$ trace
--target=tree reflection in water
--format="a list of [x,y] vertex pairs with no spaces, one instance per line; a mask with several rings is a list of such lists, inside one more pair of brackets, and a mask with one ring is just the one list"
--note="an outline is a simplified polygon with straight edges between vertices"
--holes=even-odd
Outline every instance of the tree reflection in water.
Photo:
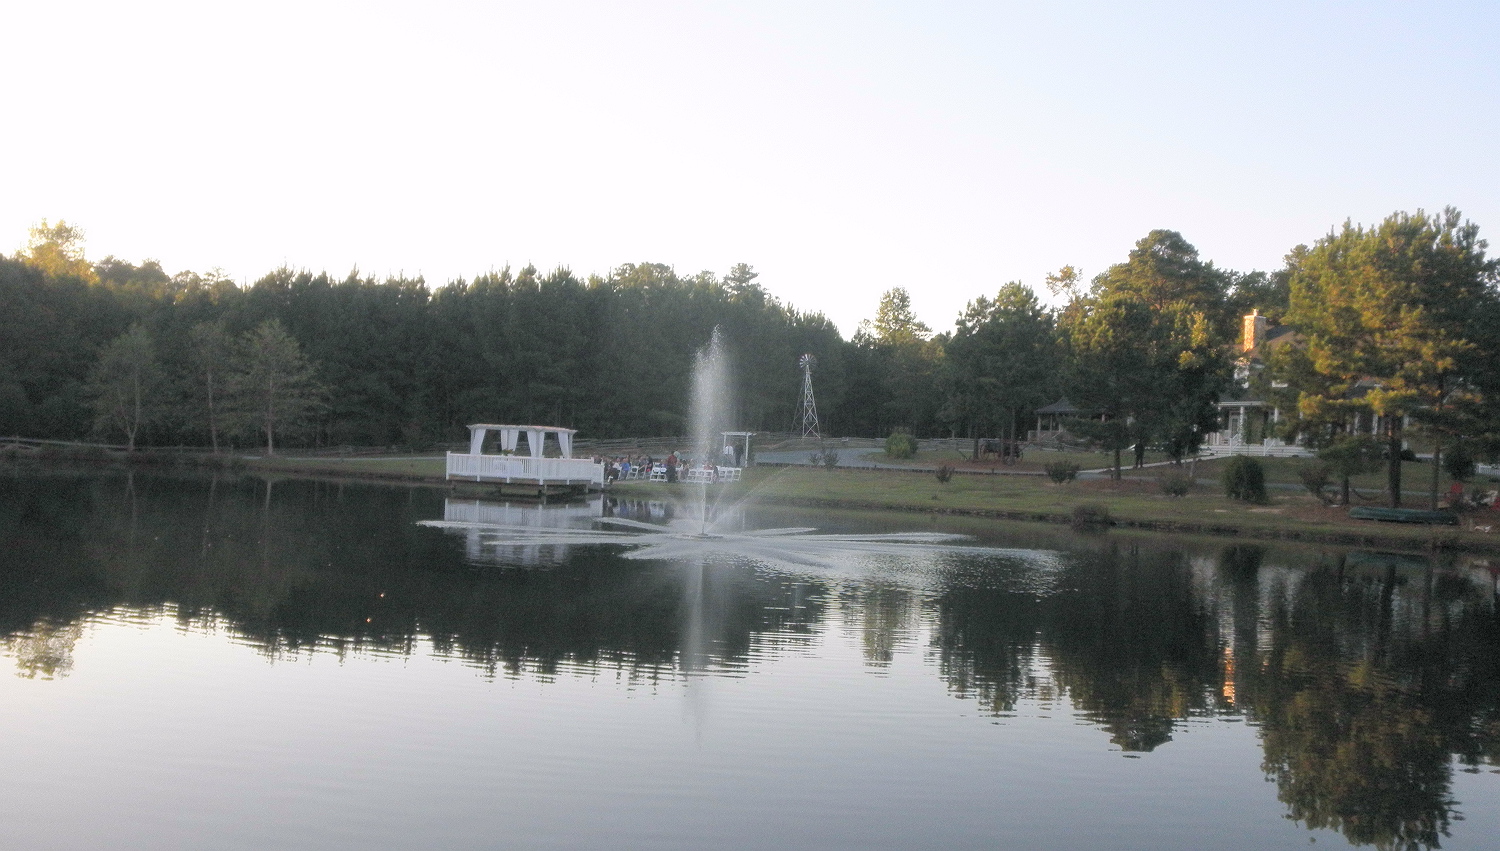
[[1047,699],[1064,693],[1078,711],[1110,731],[1112,741],[1128,752],[1148,752],[1170,740],[1174,724],[1188,716],[1214,711],[1219,671],[1218,656],[1211,638],[1212,619],[1194,591],[1191,567],[1184,555],[1113,546],[1074,555],[1064,572],[1056,592],[1045,595],[1017,594],[1003,587],[952,586],[938,598],[940,656],[951,685],[961,693],[974,691],[996,712],[1012,712],[1019,697]]
[[1169,744],[1178,726],[1196,717],[1238,716],[1259,727],[1265,770],[1293,820],[1381,848],[1436,847],[1460,809],[1452,793],[1452,766],[1500,765],[1500,623],[1492,586],[1422,558],[1270,552],[1258,546],[1205,547],[1174,540],[1113,536],[1072,540],[1065,553],[937,559],[915,581],[898,573],[864,579],[749,567],[628,560],[605,547],[572,547],[559,569],[482,568],[465,561],[462,543],[414,523],[441,513],[442,492],[322,483],[195,479],[13,474],[0,505],[0,632],[23,677],[66,677],[73,645],[90,616],[114,610],[169,613],[188,629],[207,623],[273,658],[312,651],[414,653],[425,645],[493,676],[549,678],[571,669],[648,682],[705,671],[743,672],[764,655],[803,652],[829,623],[843,623],[876,670],[923,636],[950,691],[999,716],[1014,712],[1022,700],[1063,705],[1098,724],[1123,751],[1145,753]]
[[1263,726],[1264,770],[1275,779],[1292,818],[1312,827],[1336,828],[1353,842],[1385,848],[1435,848],[1457,810],[1451,794],[1451,759],[1470,765],[1496,762],[1497,649],[1500,639],[1493,604],[1457,575],[1436,573],[1424,560],[1398,557],[1346,558],[1303,575],[1286,594],[1272,598],[1263,614],[1270,633],[1243,687],[1253,713]]
[[1123,750],[1149,751],[1169,741],[1174,726],[1197,714],[1242,714],[1260,729],[1266,776],[1274,780],[1290,817],[1310,828],[1337,829],[1353,843],[1393,849],[1438,847],[1458,809],[1451,793],[1452,760],[1468,766],[1500,764],[1500,624],[1492,591],[1455,571],[1435,569],[1425,558],[1358,554],[1314,562],[1306,569],[1264,568],[1265,550],[1252,546],[1223,547],[1214,565],[1179,553],[1109,546],[1073,559],[1056,594],[1026,597],[1001,588],[954,587],[939,596],[937,637],[944,674],[957,693],[976,696],[997,715],[1012,711],[1021,696],[1049,701],[1062,691],[1078,710],[1099,721]]

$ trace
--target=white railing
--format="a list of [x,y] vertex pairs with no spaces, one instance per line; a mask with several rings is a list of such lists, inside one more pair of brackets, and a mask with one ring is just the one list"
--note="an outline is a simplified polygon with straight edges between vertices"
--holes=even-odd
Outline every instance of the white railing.
[[1209,445],[1202,447],[1201,454],[1206,456],[1223,455],[1242,455],[1262,457],[1310,457],[1315,454],[1305,447],[1293,445],[1275,444],[1256,444],[1233,443],[1227,444]]
[[518,480],[542,483],[584,483],[603,484],[604,466],[587,459],[544,458],[510,455],[465,454],[449,452],[446,459],[447,478],[463,478],[478,481],[499,481]]

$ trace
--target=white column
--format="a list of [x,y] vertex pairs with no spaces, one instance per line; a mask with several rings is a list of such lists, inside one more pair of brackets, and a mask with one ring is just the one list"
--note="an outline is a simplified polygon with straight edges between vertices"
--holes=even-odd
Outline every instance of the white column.
[[487,429],[480,427],[471,427],[470,455],[476,455],[481,454],[483,443]]
[[513,452],[517,448],[519,429],[508,428],[501,431],[501,447],[504,452]]
[[531,429],[527,432],[530,445],[530,450],[532,458],[539,458],[543,457],[543,443],[545,432],[541,430]]
[[565,458],[571,458],[571,443],[572,433],[565,430],[561,430],[556,433],[562,457]]

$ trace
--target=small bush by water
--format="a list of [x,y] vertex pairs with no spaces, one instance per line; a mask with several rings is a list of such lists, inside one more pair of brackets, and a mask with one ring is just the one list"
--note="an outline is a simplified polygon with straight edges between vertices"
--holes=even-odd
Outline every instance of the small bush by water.
[[1055,483],[1061,484],[1073,481],[1079,472],[1079,468],[1077,464],[1065,461],[1056,461],[1045,464],[1045,470],[1049,478]]
[[1192,481],[1189,475],[1183,470],[1174,468],[1162,473],[1158,478],[1158,485],[1163,494],[1173,497],[1183,497],[1191,490]]
[[1308,492],[1322,501],[1328,502],[1329,498],[1326,491],[1332,480],[1332,466],[1326,462],[1320,461],[1301,463],[1297,468],[1297,473],[1301,482]]
[[1223,470],[1222,479],[1226,495],[1232,499],[1259,504],[1267,502],[1264,469],[1258,460],[1247,456],[1239,455],[1231,457]]
[[1113,525],[1113,519],[1107,507],[1090,503],[1076,505],[1072,510],[1070,520],[1072,527],[1080,529],[1096,529],[1108,527]]

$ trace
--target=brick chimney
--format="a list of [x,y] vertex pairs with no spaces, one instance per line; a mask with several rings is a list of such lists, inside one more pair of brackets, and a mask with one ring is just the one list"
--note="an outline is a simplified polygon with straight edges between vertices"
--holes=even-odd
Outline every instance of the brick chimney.
[[1243,352],[1249,352],[1256,348],[1264,339],[1269,326],[1268,318],[1259,314],[1258,309],[1254,309],[1251,314],[1243,316],[1241,347]]

